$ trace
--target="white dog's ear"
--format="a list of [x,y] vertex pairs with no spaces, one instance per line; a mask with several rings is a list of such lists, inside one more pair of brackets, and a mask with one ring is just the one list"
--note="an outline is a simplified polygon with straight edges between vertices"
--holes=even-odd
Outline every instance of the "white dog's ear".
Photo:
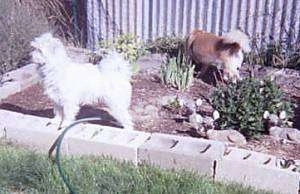
[[52,39],[53,37],[53,36],[50,32],[46,32],[48,33],[45,33],[36,38],[37,39],[41,41],[47,41]]
[[53,39],[53,35],[49,32],[45,33],[33,39],[35,40],[31,41],[30,45],[35,48],[41,48],[42,46],[43,45],[48,42],[52,39]]

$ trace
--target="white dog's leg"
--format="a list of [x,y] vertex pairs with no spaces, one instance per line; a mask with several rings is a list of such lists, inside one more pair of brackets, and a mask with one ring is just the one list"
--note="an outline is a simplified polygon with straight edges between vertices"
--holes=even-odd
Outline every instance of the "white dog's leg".
[[119,121],[120,121],[124,128],[125,129],[129,130],[133,130],[133,125],[132,118],[129,112],[124,110],[121,112],[123,112],[121,116],[120,113],[116,114],[113,114],[114,117]]
[[132,118],[128,110],[129,108],[129,104],[128,100],[127,100],[123,98],[123,100],[122,98],[123,103],[119,101],[115,100],[116,101],[111,101],[107,103],[110,109],[110,111],[112,115],[115,119],[121,123],[124,128],[124,129],[133,130],[133,125]]
[[74,122],[76,116],[79,111],[80,107],[75,103],[71,103],[69,102],[63,106],[63,121],[61,126],[64,127],[65,127],[73,122]]
[[54,104],[53,110],[54,114],[54,118],[51,119],[51,122],[54,123],[60,123],[62,121],[63,117],[63,107],[57,104]]
[[53,110],[54,116],[55,117],[51,119],[50,122],[47,123],[47,125],[54,124],[58,124],[59,128],[58,126],[59,129],[61,125],[61,123],[63,120],[63,110],[62,106],[58,105],[59,104],[54,104]]

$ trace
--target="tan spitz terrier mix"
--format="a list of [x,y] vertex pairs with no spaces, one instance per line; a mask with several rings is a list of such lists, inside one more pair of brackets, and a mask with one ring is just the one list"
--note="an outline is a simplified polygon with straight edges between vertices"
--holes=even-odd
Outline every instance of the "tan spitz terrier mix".
[[214,34],[199,30],[194,30],[187,38],[185,47],[186,46],[185,50],[188,57],[195,62],[197,66],[201,66],[201,74],[205,73],[210,65],[222,65],[224,74],[223,76],[224,80],[232,79],[234,82],[238,79],[240,79],[239,70],[242,64],[243,60],[243,52],[247,53],[251,51],[249,40],[248,36],[242,32],[238,30],[232,31],[228,33],[223,36],[218,36]]

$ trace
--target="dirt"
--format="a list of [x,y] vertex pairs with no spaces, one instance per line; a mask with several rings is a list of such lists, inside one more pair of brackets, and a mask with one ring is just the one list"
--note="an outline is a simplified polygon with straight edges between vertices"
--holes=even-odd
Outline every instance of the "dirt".
[[[184,99],[191,100],[195,100],[200,97],[205,100],[198,111],[205,115],[211,116],[213,110],[209,102],[209,97],[215,88],[210,84],[201,81],[204,79],[195,79],[193,84],[188,90],[181,92],[175,89],[162,85],[159,80],[158,63],[152,64],[147,61],[143,61],[144,66],[141,67],[140,73],[134,76],[132,80],[133,88],[131,111],[134,121],[136,130],[151,132],[156,132],[201,138],[199,134],[188,125],[186,116],[189,114],[188,110],[179,113],[173,110],[168,109],[164,105],[169,98],[173,98],[177,96]],[[41,84],[36,84],[19,93],[12,95],[1,101],[0,108],[32,115],[53,118],[53,104],[49,98],[43,93],[43,88]],[[275,155],[287,159],[300,159],[300,144],[296,144],[277,140],[265,135],[258,140],[248,140],[247,144],[242,148]],[[104,118],[100,124],[119,127],[118,123],[110,116],[107,107],[101,103],[90,105],[83,105],[77,117],[81,118],[101,115]]]

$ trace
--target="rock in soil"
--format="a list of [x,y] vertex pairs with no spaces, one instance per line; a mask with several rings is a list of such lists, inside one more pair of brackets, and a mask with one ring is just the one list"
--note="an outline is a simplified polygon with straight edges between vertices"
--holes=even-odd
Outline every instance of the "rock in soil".
[[208,139],[213,140],[228,142],[228,143],[236,145],[244,145],[247,143],[246,140],[246,139],[242,134],[235,130],[229,129],[227,130],[208,130],[206,134]]
[[285,128],[274,126],[269,129],[269,134],[272,136],[277,138],[281,138],[289,140],[296,143],[300,143],[300,130],[299,130],[295,128]]

